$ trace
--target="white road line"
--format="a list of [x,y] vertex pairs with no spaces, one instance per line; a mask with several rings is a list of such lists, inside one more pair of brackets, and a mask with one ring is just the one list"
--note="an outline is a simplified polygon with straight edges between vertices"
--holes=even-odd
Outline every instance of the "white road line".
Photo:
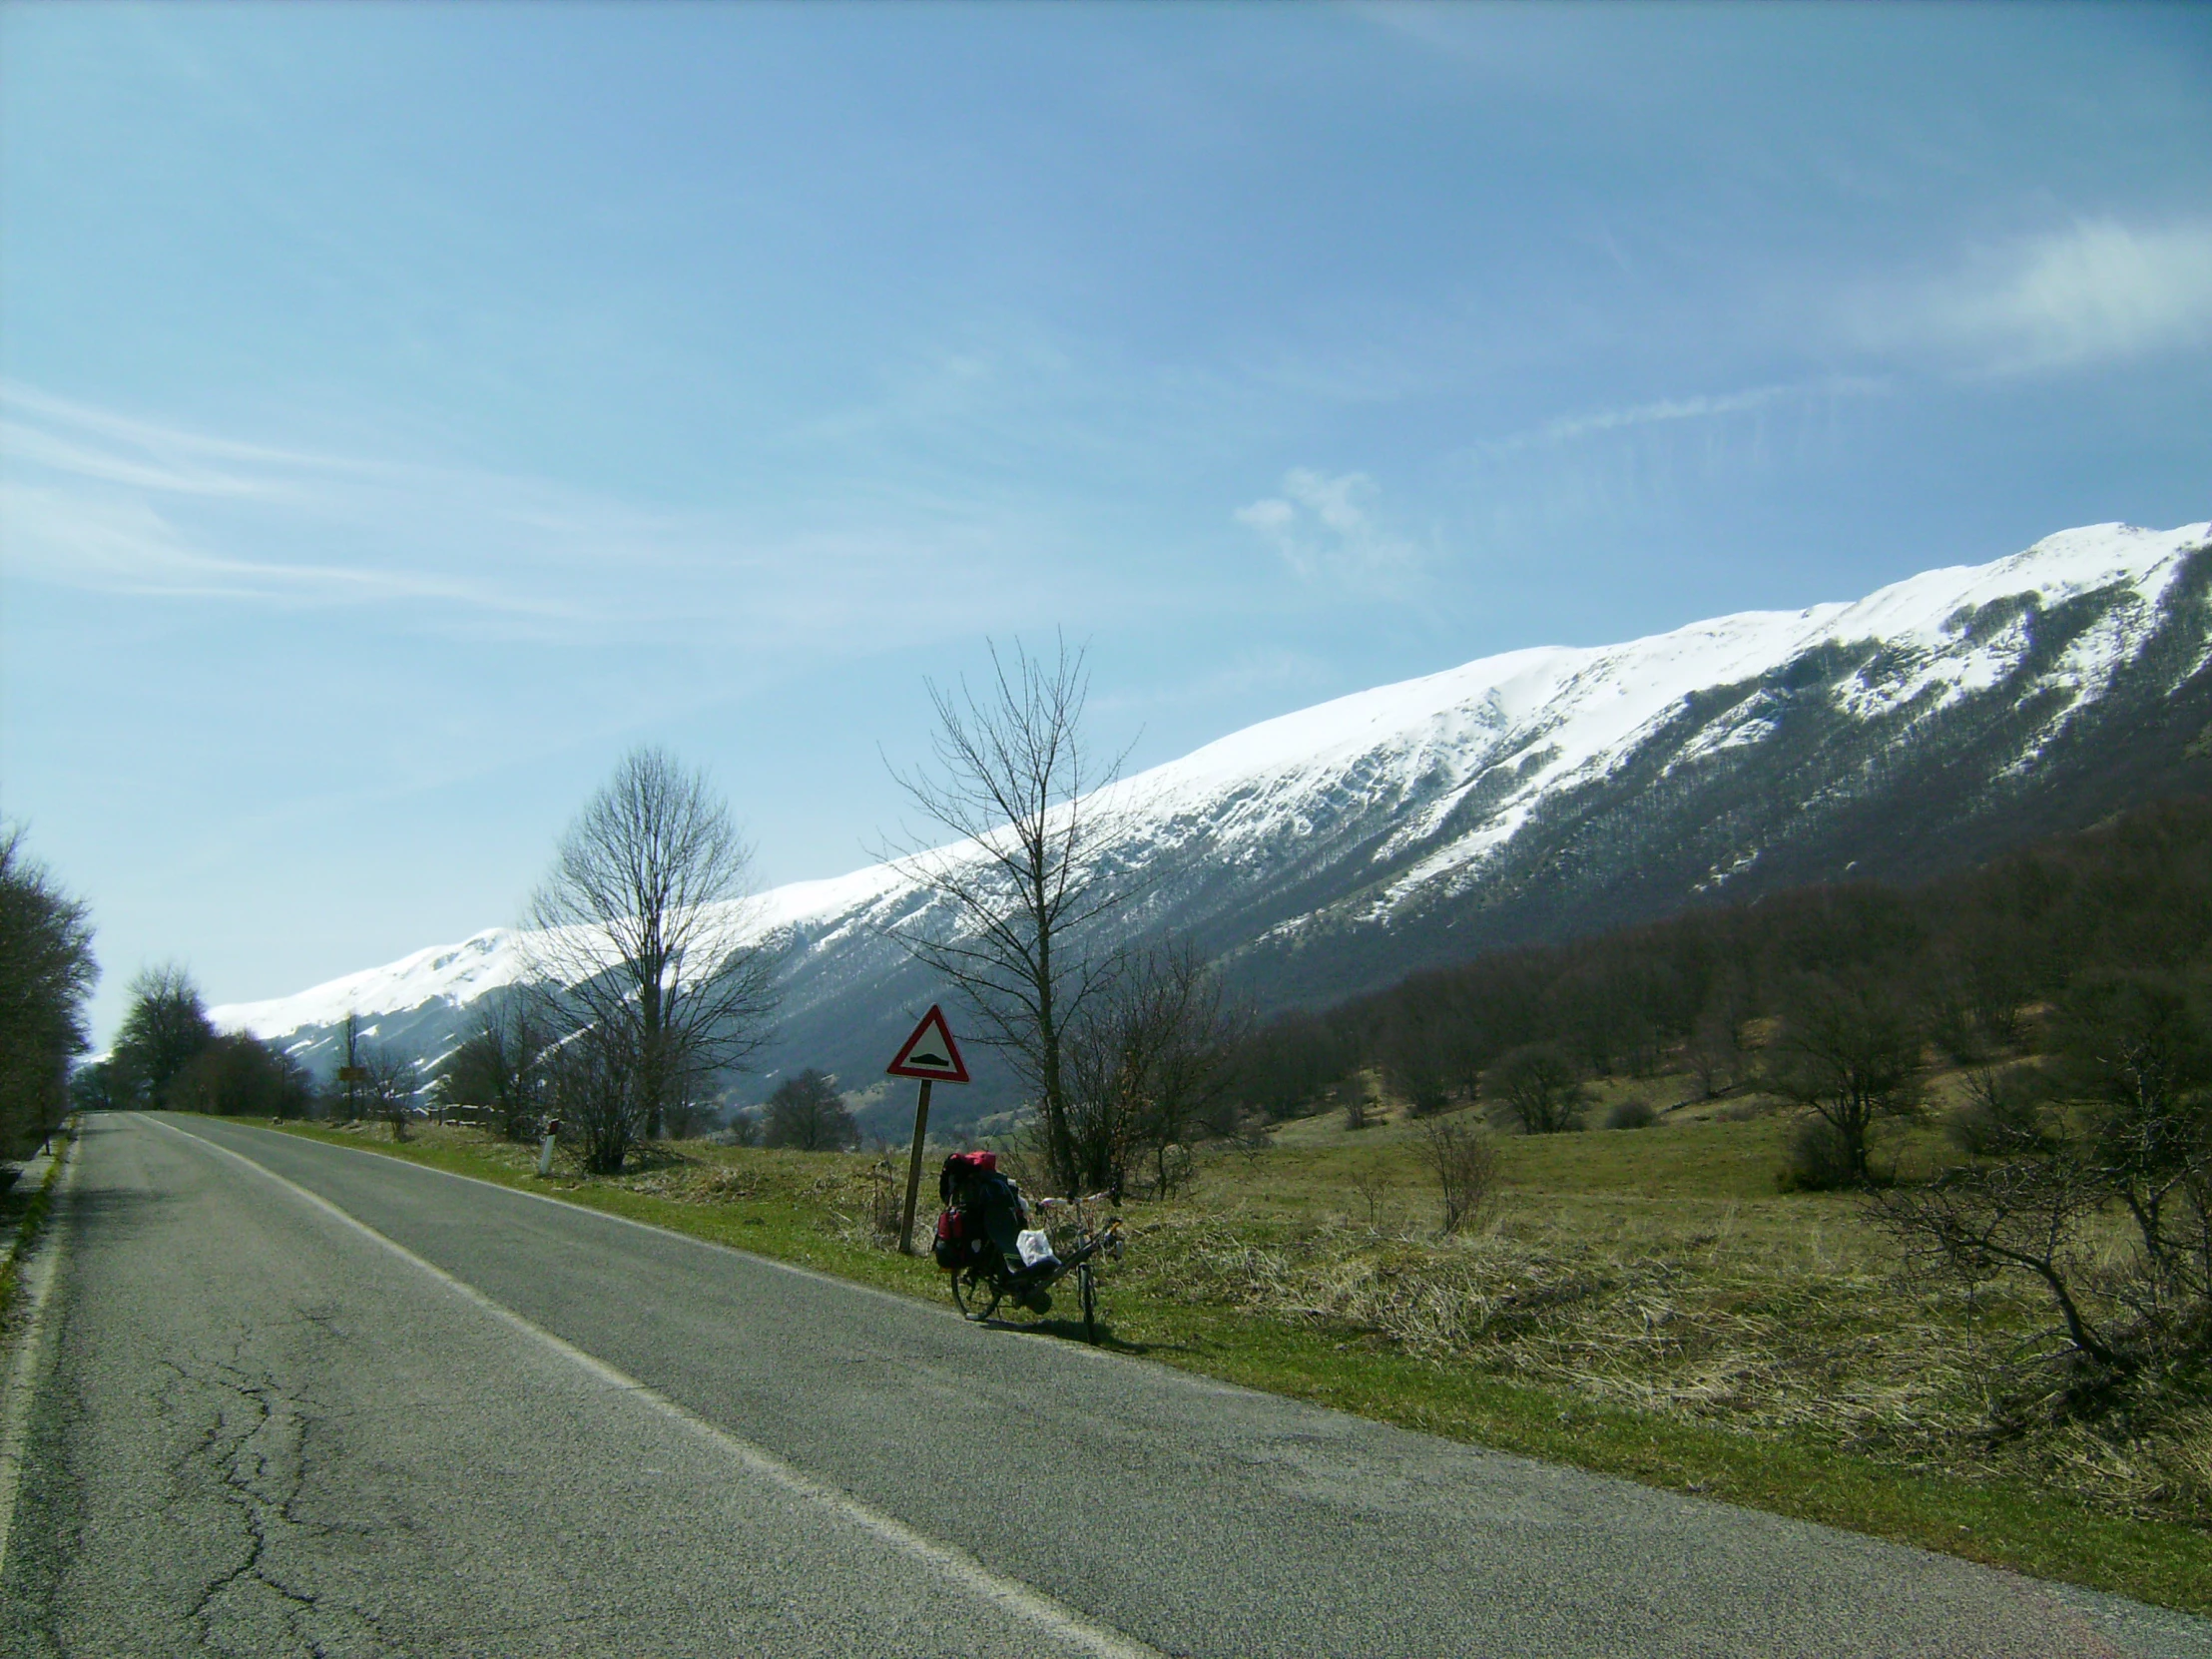
[[20,1259],[28,1310],[16,1353],[5,1383],[5,1416],[0,1421],[0,1575],[4,1575],[13,1517],[19,1496],[40,1359],[43,1352],[44,1316],[63,1252],[65,1200],[76,1179],[81,1157],[78,1150],[79,1135],[70,1135],[62,1145],[63,1170],[52,1188],[43,1234]]
[[1107,1659],[1162,1659],[1159,1651],[1109,1627],[1098,1625],[1039,1590],[995,1573],[962,1550],[929,1537],[843,1491],[812,1477],[765,1448],[734,1435],[635,1379],[538,1326],[321,1197],[235,1150],[151,1118],[141,1119],[190,1143],[235,1160],[401,1259],[469,1303],[611,1386],[635,1398],[717,1446],[747,1470],[918,1560],[970,1593],[1075,1649]]

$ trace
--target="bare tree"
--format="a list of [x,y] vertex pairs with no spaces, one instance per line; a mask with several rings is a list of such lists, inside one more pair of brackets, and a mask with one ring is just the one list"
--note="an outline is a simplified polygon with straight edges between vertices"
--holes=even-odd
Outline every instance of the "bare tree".
[[[593,1067],[613,1067],[627,1078],[621,1093],[633,1108],[610,1122],[635,1120],[644,1139],[660,1136],[668,1110],[761,1047],[774,1004],[773,962],[766,950],[745,941],[743,900],[751,891],[751,856],[725,805],[702,774],[685,770],[666,750],[646,745],[628,754],[563,834],[552,868],[532,898],[527,949],[549,1019],[561,1031],[594,1030]],[[630,1144],[618,1138],[596,1142],[607,1172],[620,1170]]]
[[1732,1003],[1717,995],[1698,1016],[1683,1052],[1702,1099],[1711,1100],[1729,1091],[1742,1079],[1745,1056],[1741,1045],[1739,1012]]
[[1122,1196],[1136,1161],[1149,1160],[1152,1191],[1158,1197],[1170,1197],[1189,1167],[1188,1148],[1231,1083],[1230,1059],[1244,1028],[1243,1016],[1226,1003],[1218,978],[1188,943],[1172,942],[1118,956],[1111,972],[1068,1029],[1065,1055],[1075,1187]]
[[[83,1010],[98,973],[92,950],[92,930],[86,905],[65,892],[42,865],[25,854],[20,828],[0,827],[0,1159],[29,1154],[61,1121],[71,1101],[70,1061],[89,1045]],[[102,1075],[103,1082],[113,1080],[112,1065]]]
[[767,1102],[763,1142],[766,1147],[811,1151],[844,1151],[858,1146],[860,1135],[856,1124],[830,1079],[818,1069],[808,1068],[781,1083]]
[[361,1027],[357,1011],[348,1009],[339,1027],[340,1056],[332,1091],[328,1099],[328,1108],[333,1115],[340,1109],[338,1103],[342,1100],[343,1119],[347,1122],[357,1121],[360,1115],[361,1083],[365,1075],[360,1045]]
[[188,970],[175,962],[146,966],[129,983],[131,1002],[118,1033],[113,1052],[133,1094],[146,1105],[161,1106],[173,1080],[187,1064],[213,1042],[217,1034],[208,1019],[201,995]]
[[893,851],[888,861],[940,900],[943,925],[928,915],[889,931],[916,959],[957,986],[983,1026],[984,1041],[1008,1057],[1039,1110],[1051,1180],[1069,1193],[1080,1186],[1065,1058],[1066,1033],[1104,977],[1083,949],[1082,932],[1131,895],[1128,882],[1102,880],[1104,862],[1126,835],[1126,824],[1099,795],[1119,767],[1092,763],[1080,730],[1088,683],[1081,654],[1062,643],[1050,664],[1016,646],[1009,659],[992,647],[993,682],[980,699],[962,682],[956,694],[933,684],[935,774],[893,774],[920,814],[958,838],[954,845]]
[[1554,1043],[1533,1043],[1508,1051],[1482,1079],[1482,1091],[1501,1115],[1517,1123],[1528,1134],[1555,1133],[1579,1128],[1588,1094],[1567,1054]]
[[1770,1055],[1767,1080],[1777,1092],[1811,1110],[1833,1130],[1843,1149],[1852,1183],[1868,1179],[1868,1141],[1874,1124],[1881,1119],[1914,1115],[1921,1105],[1922,1038],[1893,991],[1871,983],[1838,981],[1825,975],[1806,975],[1791,988],[1781,1033]]
[[2187,986],[2153,972],[2104,970],[2085,976],[2062,996],[2052,1053],[2041,1068],[1975,1074],[1966,1105],[1952,1116],[1951,1135],[1974,1159],[1920,1187],[1871,1192],[1869,1202],[1917,1260],[1956,1275],[1967,1287],[2006,1275],[2040,1283],[2055,1310],[2071,1404],[2103,1405],[2106,1382],[2135,1376],[2162,1387],[2199,1367],[2212,1326],[2212,1046]]
[[496,994],[480,1005],[475,1028],[446,1058],[435,1081],[440,1099],[448,1105],[488,1108],[504,1138],[515,1141],[531,1140],[545,1111],[545,1059],[551,1038],[530,997]]
[[2121,1360],[2113,1338],[2095,1322],[2082,1286],[2091,1265],[2093,1242],[2083,1239],[2084,1223],[2091,1221],[2109,1196],[2082,1165],[2071,1160],[2027,1157],[1969,1169],[1919,1189],[1873,1190],[1868,1195],[1876,1215],[1903,1244],[1910,1263],[1953,1274],[1969,1288],[2009,1273],[2024,1274],[2045,1287],[2060,1318],[2070,1351],[2102,1368],[2116,1368]]

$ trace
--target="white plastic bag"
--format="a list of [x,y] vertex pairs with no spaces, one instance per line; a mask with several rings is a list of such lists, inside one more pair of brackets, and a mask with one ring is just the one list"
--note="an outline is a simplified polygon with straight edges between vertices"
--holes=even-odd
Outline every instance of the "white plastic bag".
[[1023,1230],[1017,1234],[1017,1252],[1024,1268],[1035,1268],[1056,1260],[1047,1232],[1043,1230]]

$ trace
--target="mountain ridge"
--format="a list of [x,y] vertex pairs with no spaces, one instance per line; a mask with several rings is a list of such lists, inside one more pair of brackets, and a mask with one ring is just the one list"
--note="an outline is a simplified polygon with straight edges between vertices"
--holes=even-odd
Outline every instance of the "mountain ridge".
[[[1262,1009],[1348,996],[1426,965],[1841,873],[1918,874],[2161,791],[2211,787],[2212,523],[2159,531],[2107,524],[2060,532],[2005,560],[1922,572],[1855,601],[1725,616],[1608,647],[1529,647],[1278,716],[1109,786],[1094,803],[1136,827],[1103,873],[1144,887],[1116,921],[1113,943],[1176,927]],[[786,1002],[774,1068],[810,1064],[870,1082],[913,1016],[937,995],[884,931],[947,920],[895,865],[775,888],[730,917],[731,934],[780,951]],[[497,927],[281,998],[212,1009],[219,1023],[282,1041],[312,1065],[327,1066],[332,1028],[351,1007],[387,1041],[432,1060],[465,1029],[475,1000],[513,984],[524,969],[519,933]],[[1004,1086],[973,1091],[976,1110],[998,1101]]]

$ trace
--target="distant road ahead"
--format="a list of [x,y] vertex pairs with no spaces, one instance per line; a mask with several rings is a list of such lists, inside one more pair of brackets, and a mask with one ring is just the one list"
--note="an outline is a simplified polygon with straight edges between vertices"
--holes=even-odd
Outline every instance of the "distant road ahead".
[[73,1176],[26,1482],[0,1587],[0,1651],[30,1655],[2212,1655],[2212,1624],[1806,1525],[1396,1430],[1054,1341],[972,1328],[943,1312],[563,1206],[363,1153],[204,1119],[93,1118]]

